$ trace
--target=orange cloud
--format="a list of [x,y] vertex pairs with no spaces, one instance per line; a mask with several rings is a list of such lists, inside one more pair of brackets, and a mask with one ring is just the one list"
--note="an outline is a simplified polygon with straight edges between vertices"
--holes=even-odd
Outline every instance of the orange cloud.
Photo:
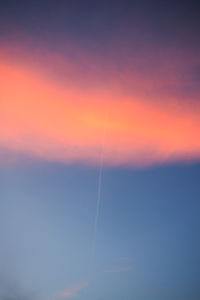
[[123,92],[116,91],[112,85],[99,88],[93,88],[91,79],[91,89],[85,89],[78,84],[68,82],[60,84],[58,79],[52,80],[42,72],[38,70],[29,70],[19,62],[12,63],[7,60],[0,59],[0,118],[1,122],[0,133],[0,148],[15,153],[20,153],[41,159],[66,163],[79,162],[91,164],[98,164],[102,145],[102,139],[104,139],[104,163],[108,165],[130,164],[135,165],[145,165],[189,158],[194,159],[200,158],[200,141],[198,137],[200,130],[200,106],[192,102],[182,103],[173,98],[171,102],[165,102],[161,99],[149,100],[136,95],[123,96]]

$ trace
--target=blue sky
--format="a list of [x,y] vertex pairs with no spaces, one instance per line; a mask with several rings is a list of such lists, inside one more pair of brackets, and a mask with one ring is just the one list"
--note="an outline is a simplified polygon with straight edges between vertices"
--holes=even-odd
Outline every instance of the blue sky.
[[122,168],[105,169],[103,173],[102,194],[95,255],[91,273],[90,267],[98,177],[98,168],[92,168],[33,162],[35,163],[24,163],[2,168],[1,173],[1,264],[6,277],[20,287],[20,292],[35,293],[42,299],[51,298],[61,292],[88,282],[88,285],[78,291],[79,299],[96,299],[109,297],[117,299],[138,297],[136,299],[158,299],[162,298],[183,299],[194,293],[193,299],[197,299],[198,292],[199,252],[200,241],[199,236],[199,187],[198,180],[200,169],[198,164],[188,165],[170,165],[138,170]]

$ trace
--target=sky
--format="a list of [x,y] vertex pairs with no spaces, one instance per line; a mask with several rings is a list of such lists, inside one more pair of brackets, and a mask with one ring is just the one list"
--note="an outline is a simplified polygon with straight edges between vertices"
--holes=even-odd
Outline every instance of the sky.
[[199,299],[200,238],[199,233],[200,193],[199,189],[200,167],[200,55],[200,8],[196,1],[133,1],[45,0],[37,1],[7,1],[0,2],[0,232],[0,300],[9,299],[51,300],[64,299],[97,300],[111,299],[120,300]]

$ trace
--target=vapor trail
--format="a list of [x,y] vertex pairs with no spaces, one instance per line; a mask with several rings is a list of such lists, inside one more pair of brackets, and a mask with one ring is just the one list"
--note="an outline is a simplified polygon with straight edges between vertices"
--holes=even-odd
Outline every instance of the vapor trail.
[[99,220],[100,208],[101,203],[102,185],[102,180],[104,161],[104,150],[105,146],[106,130],[105,125],[104,128],[102,138],[102,142],[100,156],[99,170],[98,177],[97,197],[96,207],[96,211],[94,225],[94,229],[92,245],[91,254],[91,264],[90,275],[92,275],[94,266],[95,256],[96,249],[97,233]]

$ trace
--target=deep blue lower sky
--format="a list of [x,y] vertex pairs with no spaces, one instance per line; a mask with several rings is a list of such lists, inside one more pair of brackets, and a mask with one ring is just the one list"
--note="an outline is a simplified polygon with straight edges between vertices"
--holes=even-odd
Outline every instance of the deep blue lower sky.
[[0,179],[1,187],[0,218],[1,222],[0,231],[1,246],[0,251],[0,261],[2,277],[11,285],[17,285],[20,293],[35,293],[41,299],[51,299],[59,292],[88,281],[88,286],[81,289],[78,294],[79,299],[174,299],[199,299],[200,292],[199,287],[200,245],[199,229],[200,195],[199,183],[200,169],[200,164],[186,165],[169,165],[145,169],[135,169],[122,168],[104,169],[103,176],[100,212],[98,227],[95,257],[93,264],[92,281],[90,271],[91,250],[97,195],[98,169],[76,166],[70,166],[33,162],[1,167]]

